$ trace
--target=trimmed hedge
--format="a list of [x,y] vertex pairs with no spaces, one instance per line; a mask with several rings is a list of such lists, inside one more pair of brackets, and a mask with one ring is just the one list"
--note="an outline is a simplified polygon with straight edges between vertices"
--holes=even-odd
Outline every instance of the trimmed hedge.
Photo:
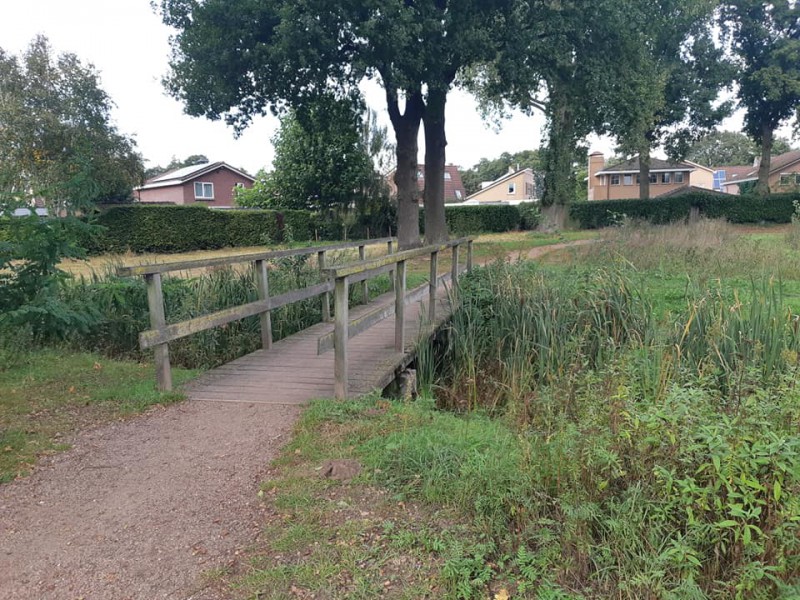
[[313,240],[316,223],[312,215],[303,211],[233,210],[229,211],[213,210],[203,206],[159,206],[130,205],[110,208],[99,215],[95,223],[105,228],[83,243],[90,253],[120,252],[131,251],[136,253],[151,252],[169,253],[242,246],[262,245],[266,243],[284,241],[289,229],[293,240],[304,241]]
[[710,218],[724,218],[733,223],[790,223],[794,210],[794,201],[800,200],[800,193],[772,194],[766,198],[750,195],[733,196],[714,193],[692,192],[661,199],[657,198],[647,201],[635,200],[593,201],[574,204],[570,207],[570,216],[581,229],[593,229],[610,226],[618,223],[621,218],[640,219],[656,224],[664,224],[688,218],[693,208],[698,210],[701,215]]
[[[445,210],[446,221],[450,234],[459,236],[482,233],[501,233],[524,228],[523,224],[533,229],[539,223],[531,210],[526,209],[524,223],[520,206],[504,205],[484,205],[460,206],[446,205]],[[420,231],[424,234],[424,208],[419,211],[420,223]]]

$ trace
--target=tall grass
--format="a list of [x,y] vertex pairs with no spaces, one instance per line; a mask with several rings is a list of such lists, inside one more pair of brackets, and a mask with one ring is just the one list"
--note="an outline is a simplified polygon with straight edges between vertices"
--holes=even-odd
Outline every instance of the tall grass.
[[411,427],[369,442],[365,450],[381,481],[406,493],[450,505],[473,516],[502,550],[523,590],[575,590],[590,598],[794,598],[800,573],[800,395],[795,386],[800,348],[797,317],[786,308],[777,281],[754,281],[748,301],[728,300],[718,289],[690,286],[685,309],[666,320],[653,319],[647,284],[630,269],[586,271],[543,271],[529,264],[496,265],[465,278],[461,290],[462,307],[453,318],[448,345],[437,359],[441,375],[436,390],[439,407],[492,416],[463,418],[435,412]]

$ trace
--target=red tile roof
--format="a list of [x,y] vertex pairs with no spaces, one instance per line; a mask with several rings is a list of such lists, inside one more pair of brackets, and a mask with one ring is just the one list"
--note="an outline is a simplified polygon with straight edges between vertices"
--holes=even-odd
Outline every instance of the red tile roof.
[[[446,202],[462,202],[466,197],[466,193],[458,167],[454,165],[445,165],[444,198]],[[417,187],[420,192],[424,191],[425,173],[425,169],[424,165],[418,165],[418,170]],[[460,192],[460,198],[457,193]]]

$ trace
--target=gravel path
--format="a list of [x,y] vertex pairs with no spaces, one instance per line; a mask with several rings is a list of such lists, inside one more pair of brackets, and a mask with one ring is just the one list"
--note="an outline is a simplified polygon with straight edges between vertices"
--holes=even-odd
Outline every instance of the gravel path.
[[78,435],[71,450],[44,461],[32,476],[0,487],[0,600],[157,600],[217,600],[224,597],[204,580],[202,572],[234,562],[237,551],[254,540],[263,521],[257,491],[267,466],[284,443],[301,408],[292,406],[188,402],[154,410],[138,418],[101,427]]

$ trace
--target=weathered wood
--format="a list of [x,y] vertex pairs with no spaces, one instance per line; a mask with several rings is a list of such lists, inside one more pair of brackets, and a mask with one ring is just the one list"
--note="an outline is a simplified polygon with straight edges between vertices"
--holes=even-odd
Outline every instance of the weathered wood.
[[[161,278],[161,274],[149,274],[146,279],[149,313],[151,326],[155,329],[163,329],[166,325],[165,312]],[[154,353],[157,386],[160,391],[172,391],[172,377],[168,345],[165,341],[155,346]]]
[[[330,293],[326,292],[322,297],[322,320],[325,322],[330,322],[331,318],[330,309]],[[325,277],[326,260],[326,252],[322,250],[318,252],[318,267],[322,276]]]
[[[369,294],[368,279],[365,278],[361,283],[362,289],[362,293],[363,303],[366,304],[369,302]],[[359,260],[363,262],[366,258],[365,245],[360,245],[358,249],[359,255]]]
[[459,270],[459,246],[457,245],[452,247],[451,277],[451,287],[453,298],[457,297],[458,280]]
[[429,304],[428,317],[431,322],[435,322],[436,312],[436,304],[438,275],[438,251],[436,251],[431,253],[430,264],[429,287]]
[[140,345],[143,349],[178,339],[199,332],[262,313],[268,310],[273,310],[289,304],[311,298],[333,289],[333,284],[329,281],[313,286],[288,292],[271,298],[267,301],[260,300],[246,304],[225,309],[206,315],[164,327],[143,332],[139,334]]
[[335,279],[335,319],[334,360],[334,394],[336,399],[346,399],[348,390],[348,357],[347,353],[348,337],[348,284],[347,276]]
[[[268,274],[266,261],[258,259],[255,263],[257,286],[259,300],[264,301],[269,307],[269,291]],[[268,309],[259,314],[261,331],[262,345],[263,349],[272,349],[272,334],[271,311]]]
[[471,272],[473,267],[473,241],[471,238],[467,243],[467,272]]
[[397,265],[396,269],[395,300],[395,350],[403,353],[405,345],[405,312],[404,308],[406,284],[406,264],[405,260],[401,260]]
[[384,266],[428,255],[435,251],[440,251],[466,243],[469,238],[461,238],[437,245],[432,245],[416,249],[401,251],[394,254],[367,260],[362,262],[348,264],[326,269],[326,271],[331,277],[335,278],[354,275],[359,273],[371,271]]
[[283,258],[315,254],[320,251],[340,250],[354,248],[364,244],[369,245],[386,243],[392,238],[382,238],[376,240],[348,242],[303,248],[251,253],[246,253],[221,257],[140,265],[124,266],[117,268],[116,273],[120,276],[132,276],[181,271],[217,266],[231,265],[260,260],[272,260]]
[[[393,267],[389,272],[389,290],[392,291],[394,290],[394,283],[395,275]],[[393,254],[394,247],[393,240],[389,240],[387,243],[387,255]]]

